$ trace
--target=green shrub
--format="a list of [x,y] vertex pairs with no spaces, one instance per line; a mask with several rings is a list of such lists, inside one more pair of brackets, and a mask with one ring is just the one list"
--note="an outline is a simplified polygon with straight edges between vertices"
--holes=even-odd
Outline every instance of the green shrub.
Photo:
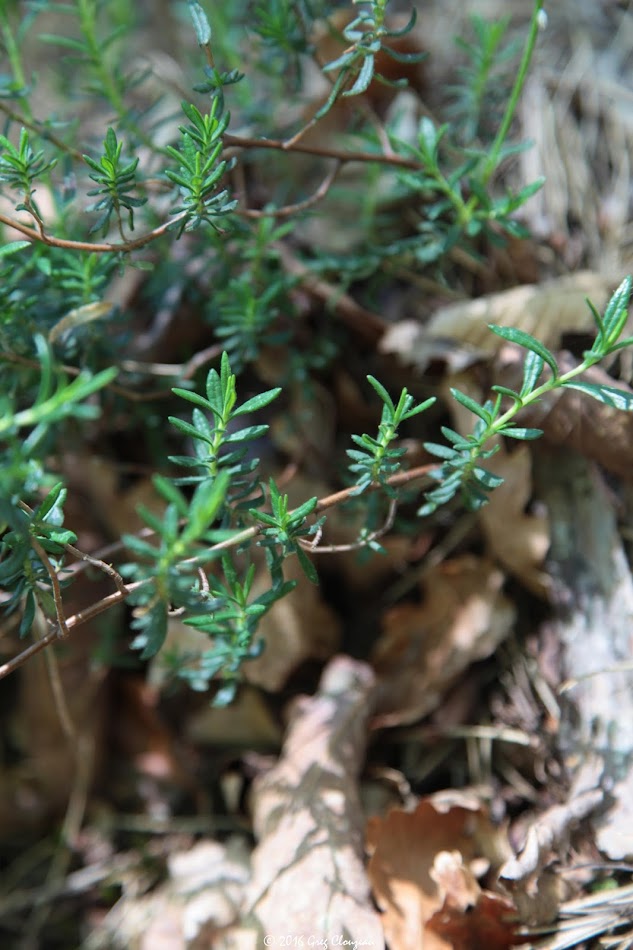
[[[187,3],[199,49],[183,67],[195,69],[192,101],[183,101],[179,120],[159,96],[147,102],[147,74],[134,62],[133,43],[144,25],[133,5],[85,0],[0,7],[0,30],[9,70],[0,80],[4,133],[0,137],[0,182],[5,243],[0,251],[0,436],[0,576],[6,612],[18,614],[20,636],[28,636],[38,609],[46,617],[50,632],[4,668],[3,672],[122,600],[133,606],[134,649],[146,660],[162,649],[171,613],[209,635],[209,649],[195,657],[171,652],[164,658],[173,673],[201,691],[215,683],[214,702],[227,703],[235,693],[242,663],[262,651],[256,630],[261,616],[294,586],[284,578],[284,560],[295,556],[311,582],[319,579],[309,551],[318,543],[327,507],[353,498],[366,518],[356,545],[380,552],[379,536],[391,525],[400,492],[422,480],[421,518],[457,496],[476,509],[501,481],[484,468],[498,435],[523,440],[540,436],[515,419],[520,410],[556,387],[574,387],[609,405],[631,410],[630,398],[620,391],[579,381],[582,371],[631,342],[621,339],[632,285],[626,279],[596,322],[596,341],[575,370],[560,374],[554,356],[538,341],[517,329],[491,328],[527,351],[520,392],[497,387],[484,406],[454,389],[453,396],[475,416],[471,436],[442,428],[446,443],[425,445],[440,463],[409,471],[398,435],[402,424],[427,409],[434,399],[417,402],[404,388],[396,400],[373,375],[366,378],[383,411],[376,434],[352,435],[345,488],[329,499],[308,498],[294,510],[273,478],[267,480],[257,455],[267,430],[266,409],[285,387],[310,386],[345,342],[340,333],[307,330],[297,315],[296,290],[302,276],[378,280],[384,265],[397,261],[442,274],[451,249],[523,233],[514,214],[542,184],[530,183],[517,192],[501,192],[495,183],[500,165],[517,149],[508,136],[537,36],[541,2],[536,3],[514,82],[500,104],[495,70],[517,52],[501,45],[506,25],[475,20],[451,121],[439,126],[425,116],[415,142],[401,140],[392,127],[378,128],[364,94],[377,83],[404,85],[384,63],[413,67],[422,56],[398,45],[414,28],[415,17],[397,31],[390,26],[386,0],[355,5],[342,29],[340,57],[320,63],[315,38],[334,4],[307,0],[215,5],[215,24],[195,0]],[[70,447],[117,433],[108,420],[128,414],[132,434],[143,430],[163,515],[141,508],[147,531],[122,537],[116,567],[76,550],[76,533],[63,525],[67,490],[56,459]],[[417,208],[417,225],[402,235],[369,205],[365,229],[349,256],[314,246],[293,272],[283,265],[284,244],[332,187],[339,169],[355,160],[370,194],[379,169],[395,201],[404,199]],[[141,321],[144,313],[160,313],[163,306],[201,325],[212,346],[180,354],[185,362],[158,369],[171,374],[170,412],[151,399],[152,348],[164,331],[159,319]],[[115,591],[73,617],[66,617],[63,598],[72,578],[65,567],[84,558],[112,578]],[[344,99],[357,104],[359,150],[343,132],[339,146],[315,145],[303,137]],[[302,201],[284,204],[287,169],[303,155],[312,153],[333,163],[333,171]],[[308,63],[317,62],[331,89],[307,118],[283,107],[290,83],[298,103]],[[278,386],[244,399],[263,348],[284,347]],[[38,70],[51,46],[60,87],[48,116],[37,113]],[[249,157],[263,153],[270,160],[261,172],[265,197],[258,208],[246,208],[238,187],[250,175]],[[253,546],[263,547],[270,582],[264,593],[253,594]],[[116,284],[137,270],[139,290],[132,303],[117,304]],[[123,359],[135,346],[147,359]],[[499,114],[493,130],[481,117]],[[48,21],[64,32],[43,33]]]

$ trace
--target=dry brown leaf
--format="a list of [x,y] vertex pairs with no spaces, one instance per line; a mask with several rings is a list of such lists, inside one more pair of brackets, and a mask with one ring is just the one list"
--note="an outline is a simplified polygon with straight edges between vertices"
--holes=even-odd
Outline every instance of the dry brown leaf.
[[363,864],[363,825],[356,781],[364,758],[368,722],[375,681],[369,666],[345,657],[337,657],[327,666],[316,694],[297,703],[279,764],[254,784],[254,826],[259,842],[253,856],[253,875],[240,928],[235,936],[241,946],[261,946],[261,938],[268,933],[273,941],[285,934],[304,935],[304,940],[328,939],[330,947],[344,936],[379,949],[384,944],[380,922],[370,900],[369,887]]
[[482,890],[470,868],[464,865],[463,858],[459,852],[439,852],[436,856],[430,875],[437,884],[442,905],[427,922],[427,928],[447,941],[452,950],[507,950],[518,943],[517,936],[516,909],[509,899],[489,891]]
[[428,572],[422,580],[423,599],[421,605],[405,604],[394,607],[385,614],[382,635],[373,652],[372,663],[381,680],[381,694],[379,723],[393,725],[413,722],[437,708],[443,696],[470,664],[490,655],[508,634],[515,620],[515,608],[502,592],[504,574],[488,560],[471,556],[464,556],[444,563]]
[[[490,553],[526,587],[541,597],[548,597],[551,585],[549,578],[542,566],[550,544],[549,524],[545,513],[526,513],[526,508],[532,496],[532,459],[530,447],[521,443],[510,452],[499,437],[496,441],[497,453],[485,461],[484,466],[490,472],[503,478],[505,482],[490,494],[488,503],[480,509],[479,518],[486,537]],[[454,399],[447,399],[455,429],[465,436],[473,429],[473,414]],[[462,374],[458,377],[452,376],[445,387],[454,386],[480,403],[484,401],[483,393],[470,374]]]
[[556,859],[562,857],[567,849],[571,830],[582,824],[598,809],[603,805],[605,794],[600,785],[602,778],[602,765],[598,757],[594,756],[586,761],[577,772],[567,802],[551,807],[537,817],[530,826],[521,853],[506,860],[499,873],[499,881],[512,897],[520,911],[522,922],[534,925],[547,924],[556,918],[561,903],[564,897],[565,881],[547,869],[546,865]]
[[606,305],[611,287],[608,281],[596,273],[585,271],[535,285],[527,285],[468,301],[451,304],[437,310],[426,326],[411,320],[396,324],[387,331],[380,344],[381,351],[398,353],[404,360],[424,370],[431,359],[443,356],[437,349],[448,341],[451,348],[459,347],[451,357],[448,349],[446,359],[454,370],[458,370],[476,358],[489,358],[500,350],[504,341],[489,330],[489,323],[516,328],[533,335],[549,349],[559,349],[563,333],[590,333],[595,326],[592,314],[586,303],[587,296],[599,311]]
[[420,802],[413,813],[394,808],[385,818],[373,818],[367,824],[367,846],[371,855],[368,870],[375,898],[383,914],[383,925],[390,950],[447,950],[455,946],[450,938],[440,933],[441,927],[432,929],[427,926],[434,915],[443,909],[449,890],[438,885],[438,877],[444,886],[447,878],[441,874],[441,867],[447,863],[438,855],[448,852],[458,852],[458,859],[465,871],[459,887],[450,888],[451,899],[470,891],[471,895],[480,889],[475,879],[474,868],[485,870],[497,867],[509,850],[504,833],[493,826],[486,812],[475,798],[463,792],[428,797]]

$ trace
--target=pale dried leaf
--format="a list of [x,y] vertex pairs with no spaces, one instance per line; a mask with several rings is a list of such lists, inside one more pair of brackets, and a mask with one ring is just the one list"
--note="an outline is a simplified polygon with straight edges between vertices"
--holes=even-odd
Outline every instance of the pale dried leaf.
[[419,605],[401,604],[386,612],[383,623],[383,633],[373,652],[372,662],[381,679],[380,724],[412,723],[436,708],[444,695],[471,663],[489,656],[509,633],[515,620],[515,608],[502,592],[504,574],[488,560],[469,555],[444,562],[428,572],[422,580],[423,601]]
[[597,756],[583,764],[578,771],[567,802],[552,807],[537,817],[528,830],[525,842],[520,853],[508,859],[500,870],[499,879],[507,892],[511,894],[520,912],[522,921],[534,925],[546,924],[555,919],[563,896],[564,881],[545,867],[547,863],[562,856],[566,850],[571,830],[582,824],[604,801],[604,792],[599,786],[603,768]]
[[323,675],[317,695],[297,703],[279,764],[257,782],[254,789],[254,826],[259,842],[253,856],[253,877],[240,930],[235,935],[241,947],[249,944],[249,935],[258,934],[259,944],[264,935],[304,934],[331,940],[338,935],[370,943],[375,949],[383,946],[382,928],[369,896],[369,886],[363,864],[362,814],[358,797],[357,778],[363,761],[374,686],[373,674],[366,665],[342,656],[331,661]]
[[235,837],[224,844],[208,840],[199,842],[185,851],[176,852],[168,857],[168,879],[149,895],[135,897],[135,888],[129,887],[98,929],[100,944],[120,950],[206,950],[215,944],[216,935],[235,922],[250,874],[249,857],[243,839]]
[[510,900],[500,895],[481,889],[472,870],[464,864],[463,857],[459,851],[437,853],[430,875],[437,885],[442,906],[427,921],[427,928],[448,941],[452,950],[507,950],[517,944],[516,908]]
[[467,301],[451,304],[437,310],[426,326],[413,326],[409,320],[403,328],[397,323],[386,333],[381,342],[381,349],[386,352],[396,352],[406,361],[423,370],[432,358],[442,358],[442,346],[448,363],[454,371],[458,371],[478,357],[489,358],[497,353],[503,345],[502,339],[489,331],[489,324],[518,328],[533,336],[550,349],[558,349],[563,333],[590,333],[595,326],[591,312],[586,303],[587,296],[599,311],[605,306],[611,289],[608,281],[596,273],[585,271],[535,285],[526,285]]

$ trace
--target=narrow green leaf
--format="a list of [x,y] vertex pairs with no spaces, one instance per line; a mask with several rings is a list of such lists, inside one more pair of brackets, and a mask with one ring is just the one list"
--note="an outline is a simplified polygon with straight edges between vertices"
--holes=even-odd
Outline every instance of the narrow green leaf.
[[256,411],[264,407],[274,400],[282,392],[281,387],[277,387],[260,394],[250,399],[233,411],[232,416],[235,417],[247,413]]
[[436,402],[436,397],[431,397],[425,401],[417,406],[415,406],[407,411],[402,417],[404,421],[426,410]]
[[519,329],[511,327],[503,327],[489,323],[489,329],[500,337],[531,351],[540,356],[543,361],[549,365],[555,378],[558,376],[558,368],[554,354],[545,346],[529,334]]
[[522,397],[529,395],[536,387],[537,382],[543,371],[545,363],[542,357],[530,349],[527,354],[525,360],[523,374],[523,380],[520,395]]
[[441,426],[440,431],[445,438],[456,446],[458,445],[462,448],[469,448],[471,445],[464,436],[452,429],[446,426]]
[[353,85],[350,89],[345,91],[342,95],[346,97],[362,94],[366,91],[371,82],[374,71],[374,58],[373,54],[369,53],[364,55],[363,64]]
[[193,403],[209,411],[212,407],[208,400],[196,393],[179,388],[172,388],[172,392],[176,395]]
[[452,460],[459,457],[459,453],[452,447],[434,443],[426,442],[422,444],[426,451],[435,456],[447,460]]
[[564,384],[565,388],[570,388],[586,394],[606,405],[619,410],[628,411],[633,411],[633,393],[628,392],[608,386],[586,383],[587,382],[573,380]]
[[365,452],[360,451],[351,449],[346,449],[346,454],[352,459],[356,461],[362,462],[369,463],[373,461],[373,456]]
[[626,321],[629,302],[631,294],[632,284],[632,277],[626,276],[611,297],[605,311],[603,318],[603,323],[607,337],[612,342],[614,342]]
[[292,518],[293,522],[298,521],[302,521],[311,514],[312,514],[316,507],[319,499],[315,496],[305,502],[292,512]]
[[198,44],[202,46],[209,44],[212,36],[211,28],[207,17],[201,5],[195,0],[188,0],[188,4],[194,27]]
[[76,544],[77,536],[73,531],[55,526],[44,524],[36,527],[36,532],[41,542],[46,538],[56,545]]
[[536,428],[514,427],[509,427],[501,429],[501,434],[510,438],[525,440],[532,440],[540,438],[543,434],[542,430]]
[[35,518],[43,521],[60,499],[62,505],[65,501],[66,493],[63,482],[59,482],[53,486],[47,495],[35,511]]
[[316,569],[304,550],[299,546],[297,546],[296,551],[299,562],[304,573],[308,580],[313,584],[318,585],[319,581]]
[[0,258],[7,256],[25,248],[26,247],[30,246],[30,242],[25,240],[18,240],[11,242],[9,242],[0,247]]
[[511,389],[500,385],[494,385],[490,388],[496,393],[500,395],[509,397],[516,403],[520,405],[522,404],[522,400],[518,393]]
[[223,446],[233,443],[240,443],[257,439],[263,436],[269,429],[269,425],[257,425],[242,429],[224,436],[222,442]]
[[203,441],[211,446],[212,441],[209,437],[194,426],[176,417],[169,416],[168,420],[172,425],[185,434],[190,436],[195,439]]
[[261,523],[272,528],[277,528],[278,524],[276,519],[267,513],[261,512],[255,509],[249,509],[249,513],[253,518]]
[[212,482],[208,480],[199,485],[195,491],[187,515],[189,520],[181,539],[186,543],[190,543],[198,538],[206,531],[217,516],[224,502],[230,477],[226,473],[222,473]]
[[35,616],[36,603],[34,595],[32,590],[29,590],[26,597],[18,631],[19,638],[25,637],[31,629]]
[[504,479],[487,470],[480,467],[476,467],[473,472],[474,475],[478,483],[482,485],[487,490],[492,490],[498,487],[504,483]]
[[155,560],[159,553],[158,548],[132,535],[123,535],[122,540],[126,547],[129,551],[142,557],[146,557],[151,560]]
[[367,380],[379,396],[383,403],[393,412],[395,408],[392,400],[389,394],[385,388],[375,377],[368,375]]
[[492,417],[491,413],[481,406],[473,399],[454,387],[449,390],[454,399],[482,420],[486,425],[490,425],[492,421]]

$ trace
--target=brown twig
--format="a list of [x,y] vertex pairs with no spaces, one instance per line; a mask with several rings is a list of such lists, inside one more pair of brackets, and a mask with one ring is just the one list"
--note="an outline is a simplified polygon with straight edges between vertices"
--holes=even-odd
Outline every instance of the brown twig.
[[296,152],[325,158],[336,159],[346,164],[355,162],[362,163],[377,163],[419,171],[422,167],[421,162],[398,155],[386,155],[380,152],[346,151],[325,146],[307,145],[273,139],[265,139],[229,134],[225,134],[224,139],[225,145],[245,149],[270,149],[279,151]]
[[111,565],[100,559],[94,556],[81,551],[77,548],[70,544],[66,544],[65,548],[76,557],[80,560],[92,565],[96,567],[110,577],[114,582],[116,587],[121,593],[125,593],[125,584],[121,576]]
[[304,290],[333,308],[338,317],[360,336],[370,344],[375,345],[385,333],[387,325],[380,316],[359,305],[353,298],[314,274],[307,265],[297,259],[283,243],[275,243],[275,247],[287,272],[300,278]]
[[[68,638],[69,632],[64,612],[63,601],[59,584],[56,572],[46,552],[36,537],[31,536],[29,540],[31,545],[37,554],[45,568],[50,580],[55,608],[55,612],[58,625],[58,638]],[[19,503],[21,508],[28,508],[23,503]]]
[[313,194],[307,198],[296,203],[283,206],[279,208],[273,208],[266,210],[247,209],[240,212],[243,216],[254,219],[259,219],[269,217],[273,217],[278,218],[291,216],[306,210],[313,206],[325,198],[334,182],[342,166],[341,160],[337,160],[333,168],[326,176]]
[[319,545],[321,534],[320,530],[313,542],[301,539],[298,541],[303,548],[311,553],[319,554],[346,553],[351,551],[363,549],[387,533],[393,526],[397,509],[397,499],[391,499],[387,516],[382,526],[378,529],[364,537],[359,537],[355,542],[337,545]]
[[22,234],[33,241],[40,242],[53,247],[79,251],[86,251],[94,253],[126,253],[143,247],[165,234],[169,228],[183,220],[188,212],[182,212],[168,221],[142,236],[138,238],[119,243],[78,241],[54,237],[46,233],[42,227],[40,231],[18,220],[0,213],[0,222]]

